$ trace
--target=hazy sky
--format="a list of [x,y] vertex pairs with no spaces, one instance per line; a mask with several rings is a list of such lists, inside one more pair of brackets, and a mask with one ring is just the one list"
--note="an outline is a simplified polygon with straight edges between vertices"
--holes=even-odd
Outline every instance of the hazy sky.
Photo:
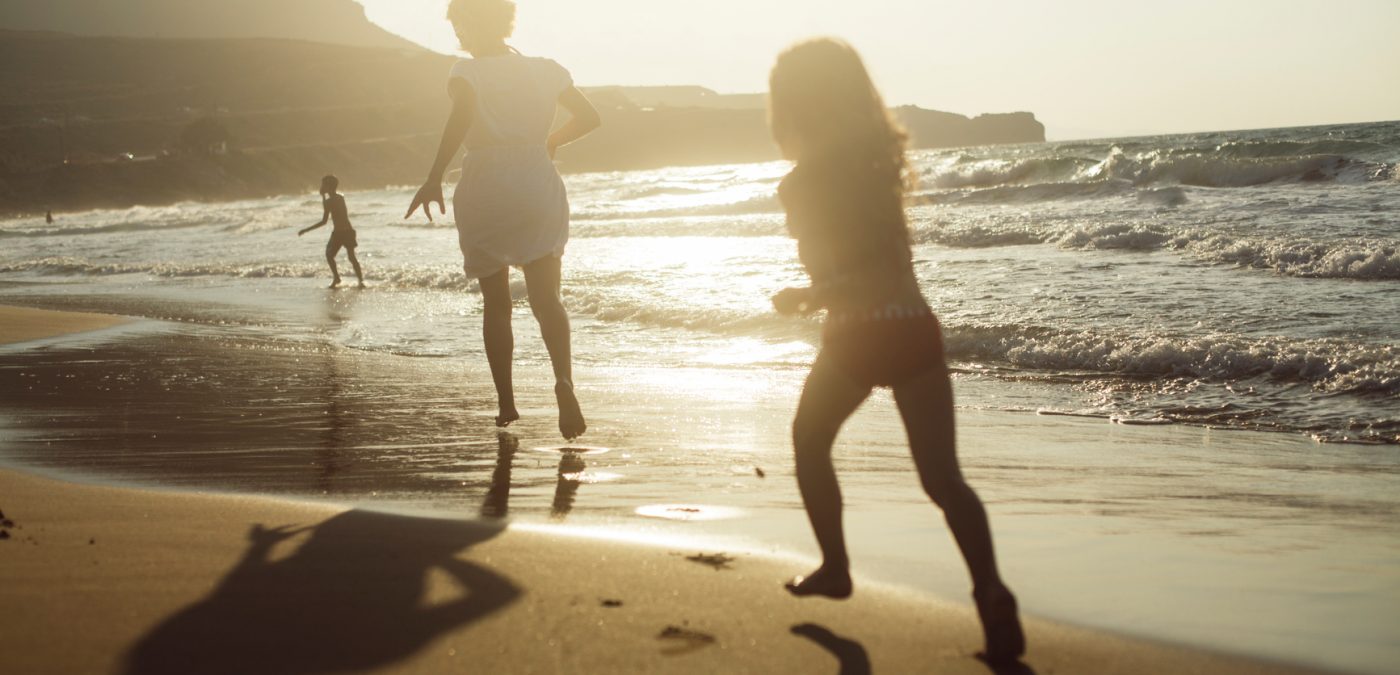
[[[787,44],[804,37],[827,34],[844,37],[860,49],[890,104],[910,103],[967,114],[1030,110],[1046,123],[1051,138],[1247,128],[1400,119],[1400,0],[703,0],[519,0],[519,21],[513,45],[528,54],[550,56],[571,69],[578,84],[699,84],[726,93],[763,92],[773,57]],[[457,46],[444,16],[445,0],[361,0],[371,18],[392,31],[445,53]]]

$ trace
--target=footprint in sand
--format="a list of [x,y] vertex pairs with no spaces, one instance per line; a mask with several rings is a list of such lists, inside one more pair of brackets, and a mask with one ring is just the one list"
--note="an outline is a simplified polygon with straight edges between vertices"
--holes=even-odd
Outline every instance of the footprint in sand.
[[661,650],[663,654],[669,656],[676,656],[692,652],[718,642],[717,638],[710,634],[680,626],[669,625],[656,637],[669,645]]

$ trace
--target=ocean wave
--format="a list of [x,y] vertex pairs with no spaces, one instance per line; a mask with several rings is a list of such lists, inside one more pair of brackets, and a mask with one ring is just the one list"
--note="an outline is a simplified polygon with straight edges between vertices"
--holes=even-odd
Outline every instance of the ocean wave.
[[1285,383],[1307,383],[1320,392],[1400,396],[1400,348],[1330,340],[1254,339],[1228,335],[1201,337],[1116,335],[1058,331],[1034,327],[993,325],[989,326],[950,326],[945,332],[945,344],[949,358],[962,361],[984,361],[1050,373],[1088,373],[1124,376],[1190,378],[1221,382],[1238,382],[1260,377]]
[[644,326],[687,330],[706,333],[771,339],[816,341],[819,331],[819,320],[809,317],[804,318],[779,315],[767,307],[747,308],[717,304],[698,308],[694,303],[665,303],[644,295],[640,297],[577,287],[567,293],[566,302],[571,312],[588,316],[607,323],[625,322]]
[[1187,250],[1198,258],[1211,262],[1272,271],[1294,277],[1370,280],[1400,280],[1400,244],[1380,240],[1327,243],[1307,241],[1279,241],[1192,233],[1196,236],[1177,237],[1170,240],[1173,247]]
[[1380,165],[1339,155],[1319,155],[1257,158],[1235,158],[1203,153],[1182,154],[1160,150],[1130,156],[1115,146],[1103,162],[1082,174],[1084,180],[1109,179],[1126,180],[1137,186],[1166,184],[1213,188],[1241,188],[1281,182],[1316,182],[1331,181],[1366,182]]
[[1014,204],[1073,199],[1098,199],[1126,194],[1134,191],[1134,186],[1128,181],[1102,181],[1086,183],[1065,182],[1022,185],[1002,185],[980,189],[944,191],[924,191],[910,195],[908,202],[912,204],[951,204],[974,205]]
[[[23,273],[54,276],[107,276],[141,274],[165,278],[220,277],[243,279],[308,279],[326,275],[326,266],[319,264],[181,264],[166,263],[152,264],[96,262],[70,257],[53,257],[0,265],[0,273]],[[463,291],[472,287],[472,280],[467,279],[459,267],[443,267],[375,268],[372,279],[377,287],[402,290],[444,290]]]
[[975,158],[963,156],[936,163],[921,175],[921,184],[930,189],[917,195],[915,200],[930,203],[1009,203],[1122,195],[1131,188],[1167,188],[1178,186],[1209,188],[1242,188],[1279,183],[1333,182],[1359,184],[1394,178],[1398,164],[1356,158],[1343,151],[1350,149],[1384,147],[1369,143],[1320,142],[1293,144],[1304,155],[1284,152],[1286,144],[1223,144],[1215,150],[1200,151],[1171,148],[1128,152],[1116,145],[1096,159],[1076,155],[1017,158]]
[[173,230],[208,226],[216,223],[201,221],[186,221],[184,222],[120,222],[96,225],[14,229],[0,229],[0,237],[53,237],[129,233],[160,230]]
[[1268,158],[1294,156],[1329,155],[1356,156],[1393,154],[1395,149],[1390,146],[1368,141],[1341,139],[1303,141],[1283,140],[1233,140],[1218,144],[1212,150],[1230,157],[1253,158]]
[[941,189],[982,188],[1005,185],[1051,183],[1071,181],[1099,163],[1093,159],[1077,157],[1040,157],[1016,160],[1008,159],[975,159],[963,155],[955,163],[930,170],[922,176],[922,183]]
[[1335,241],[1324,241],[1298,236],[1268,238],[1229,234],[1206,228],[1181,228],[1144,223],[1091,225],[1019,221],[1000,224],[953,225],[931,222],[913,229],[913,240],[918,244],[930,244],[959,248],[979,248],[1051,243],[1068,250],[1115,250],[1138,251],[1170,250],[1190,255],[1204,262],[1273,272],[1291,277],[1372,281],[1400,280],[1400,241],[1378,238],[1348,238]]

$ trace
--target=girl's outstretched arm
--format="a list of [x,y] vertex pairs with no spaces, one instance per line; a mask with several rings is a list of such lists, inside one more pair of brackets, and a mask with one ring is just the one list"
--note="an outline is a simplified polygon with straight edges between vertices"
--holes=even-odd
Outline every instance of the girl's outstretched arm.
[[558,103],[571,113],[571,119],[551,135],[547,142],[550,157],[553,158],[557,149],[585,136],[601,126],[601,118],[595,107],[591,103],[576,87],[571,87],[558,98]]
[[442,183],[446,168],[460,148],[472,124],[476,103],[476,91],[465,79],[454,78],[448,81],[449,94],[453,102],[451,112],[446,124],[435,160],[427,179],[415,196],[405,216],[405,220],[421,207],[428,220],[432,220],[430,205],[437,202],[441,214],[446,214]]

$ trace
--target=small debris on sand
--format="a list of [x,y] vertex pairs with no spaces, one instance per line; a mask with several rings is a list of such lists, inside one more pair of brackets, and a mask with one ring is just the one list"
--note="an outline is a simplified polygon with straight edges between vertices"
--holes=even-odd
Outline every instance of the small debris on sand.
[[604,607],[614,608],[623,606],[623,601],[619,599],[602,599],[600,604]]
[[95,545],[95,538],[90,538],[89,543],[89,545]]
[[4,530],[0,530],[0,540],[6,540],[10,539],[10,535],[8,531]]
[[710,566],[717,571],[724,569],[730,569],[730,564],[736,559],[722,552],[721,553],[709,554],[699,553],[686,557],[686,560],[697,563]]
[[762,468],[755,466],[754,469],[755,473],[758,478],[766,478],[766,474]]
[[717,643],[717,638],[710,634],[675,625],[669,625],[657,636],[657,640],[674,641],[680,643],[663,650],[663,654],[670,656],[675,656],[687,653]]

